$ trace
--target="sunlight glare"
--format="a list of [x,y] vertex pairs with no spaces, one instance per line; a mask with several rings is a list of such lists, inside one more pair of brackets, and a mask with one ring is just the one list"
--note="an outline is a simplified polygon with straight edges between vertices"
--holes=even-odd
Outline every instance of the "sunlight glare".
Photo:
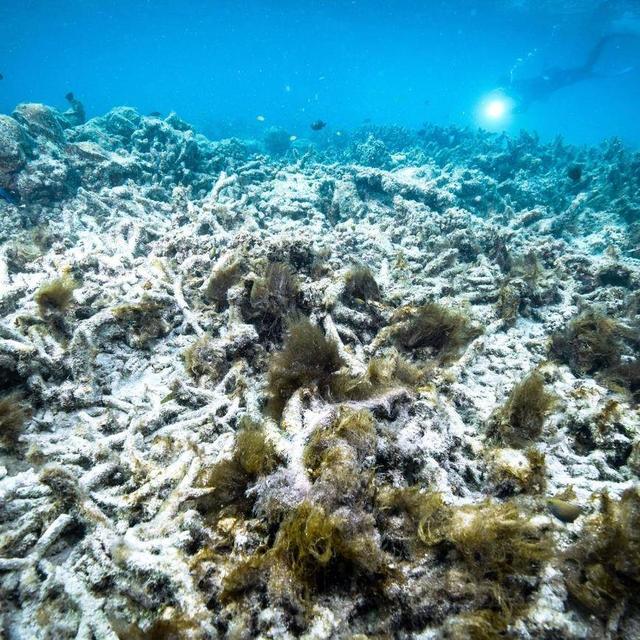
[[503,118],[507,110],[506,102],[502,99],[498,98],[494,98],[488,102],[485,108],[485,115],[493,120],[497,120]]

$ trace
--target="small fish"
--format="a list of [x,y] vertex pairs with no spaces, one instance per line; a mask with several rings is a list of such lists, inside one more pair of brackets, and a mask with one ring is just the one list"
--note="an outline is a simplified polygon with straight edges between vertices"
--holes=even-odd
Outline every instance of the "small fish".
[[153,111],[148,114],[148,117],[162,117],[162,113],[158,111]]
[[363,123],[367,124],[371,123],[371,118],[365,118],[363,121]]
[[0,74],[0,80],[3,80],[4,78],[3,74],[1,72]]
[[335,134],[337,136],[342,136],[342,132],[340,131],[336,131]]
[[582,169],[581,165],[575,164],[570,166],[567,170],[567,175],[572,181],[577,182],[581,181],[582,175]]
[[256,120],[260,122],[264,122],[265,120],[265,116],[263,115],[258,115],[256,118]]
[[65,96],[65,98],[68,102],[72,102],[74,99],[74,95],[72,92],[68,92]]
[[576,504],[559,498],[552,498],[547,500],[547,504],[550,511],[553,515],[562,521],[570,523],[577,519],[582,514],[582,507]]
[[315,120],[310,126],[312,130],[317,131],[321,130],[322,129],[326,126],[325,122],[321,120]]
[[15,205],[17,202],[16,200],[9,192],[4,189],[0,187],[0,199],[2,199],[11,204]]
[[289,138],[290,141],[293,142],[298,139],[296,135],[291,135]]
[[165,397],[161,399],[160,404],[165,404],[176,398],[177,395],[175,391],[170,391]]

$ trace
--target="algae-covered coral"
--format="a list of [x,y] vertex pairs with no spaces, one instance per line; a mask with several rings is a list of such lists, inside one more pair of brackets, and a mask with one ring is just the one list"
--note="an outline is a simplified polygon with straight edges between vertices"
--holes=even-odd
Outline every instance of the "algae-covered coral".
[[606,494],[600,495],[598,512],[591,516],[584,522],[582,538],[569,548],[566,555],[567,571],[567,586],[570,593],[581,605],[601,618],[605,622],[616,615],[626,625],[631,624],[640,605],[639,595],[640,575],[640,497],[638,487],[627,489],[617,501]]
[[392,327],[393,340],[404,349],[430,348],[435,355],[444,358],[453,357],[474,338],[481,334],[481,328],[472,325],[468,318],[462,313],[447,308],[437,303],[428,303],[413,310],[406,310]]
[[537,440],[541,435],[545,419],[553,406],[554,396],[546,390],[544,378],[540,372],[534,371],[513,388],[504,406],[499,409],[494,419],[494,428],[501,439],[508,444],[517,445]]
[[73,301],[73,291],[77,286],[73,279],[68,276],[63,276],[42,284],[36,292],[34,297],[41,315],[56,312],[60,313],[66,311]]
[[[281,130],[265,140],[274,157],[265,157],[251,140],[207,140],[174,114],[161,119],[121,107],[83,124],[60,127],[60,113],[42,105],[22,105],[0,132],[22,155],[9,172],[0,171],[0,187],[20,196],[20,217],[13,203],[0,204],[0,507],[0,629],[11,638],[309,638],[550,638],[633,637],[639,624],[637,531],[640,419],[638,412],[638,263],[634,212],[639,208],[633,156],[615,143],[583,151],[557,141],[547,145],[526,134],[513,138],[464,129],[427,127],[418,135],[400,128],[368,127],[311,147],[303,156]],[[49,239],[18,253],[18,238],[35,238],[33,228],[46,229]]]
[[622,351],[621,339],[623,331],[619,324],[613,319],[596,310],[588,310],[570,322],[566,328],[553,336],[552,346],[553,352],[563,359],[577,373],[592,373],[615,366],[619,363]]
[[332,375],[336,373],[343,363],[335,343],[325,336],[321,328],[314,325],[306,318],[295,321],[289,326],[283,350],[273,355],[270,363],[268,384],[270,395],[270,411],[276,414],[280,413],[286,402],[297,389],[310,384],[316,385],[321,393],[328,389]]
[[14,393],[0,397],[0,443],[8,448],[15,446],[28,415],[23,399],[18,393]]

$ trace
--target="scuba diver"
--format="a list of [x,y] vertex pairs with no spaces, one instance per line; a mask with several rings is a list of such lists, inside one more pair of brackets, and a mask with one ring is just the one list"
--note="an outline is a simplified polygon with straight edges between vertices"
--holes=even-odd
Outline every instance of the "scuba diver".
[[85,109],[82,103],[76,98],[72,92],[68,92],[65,97],[70,106],[62,115],[63,126],[68,127],[74,127],[85,123],[86,119]]
[[614,73],[598,73],[595,68],[606,47],[612,40],[622,37],[630,37],[637,38],[636,34],[621,33],[602,36],[590,51],[584,64],[575,67],[563,68],[553,68],[538,76],[530,78],[516,79],[510,78],[503,86],[504,90],[513,98],[516,104],[514,111],[521,113],[527,110],[532,103],[545,100],[556,91],[587,80],[622,75],[632,70],[633,66]]

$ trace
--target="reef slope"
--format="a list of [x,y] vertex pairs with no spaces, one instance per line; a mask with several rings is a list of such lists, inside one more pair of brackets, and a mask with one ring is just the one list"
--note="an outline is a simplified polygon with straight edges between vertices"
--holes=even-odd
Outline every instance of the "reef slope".
[[209,141],[176,116],[146,118],[126,107],[72,128],[49,106],[26,104],[0,119],[0,185],[15,202],[0,201],[0,632],[9,638],[523,638],[630,638],[639,636],[640,551],[639,321],[640,157],[614,140],[589,149],[450,128],[430,127],[417,133],[391,127],[369,127],[335,141],[289,143],[288,137],[273,131],[262,141]]

